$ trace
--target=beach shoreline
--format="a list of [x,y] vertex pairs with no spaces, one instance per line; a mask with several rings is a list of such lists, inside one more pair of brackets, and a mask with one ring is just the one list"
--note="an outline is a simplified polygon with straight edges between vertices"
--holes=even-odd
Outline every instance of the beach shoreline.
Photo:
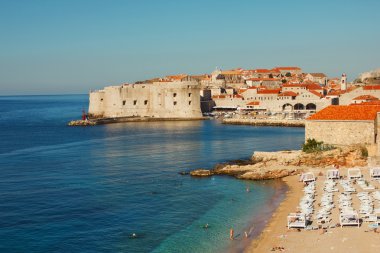
[[[287,217],[289,213],[296,212],[300,201],[303,195],[303,183],[298,181],[298,175],[293,175],[282,179],[288,186],[288,190],[285,198],[279,206],[274,212],[269,222],[258,237],[252,239],[251,244],[243,251],[248,253],[265,252],[284,252],[301,253],[306,252],[310,253],[329,252],[339,253],[358,252],[374,253],[380,251],[380,233],[376,233],[367,226],[371,223],[361,222],[361,226],[346,226],[342,228],[340,226],[324,229],[313,230],[309,231],[302,229],[300,230],[287,228]],[[316,194],[316,201],[314,205],[318,211],[318,204],[324,192],[323,187],[325,179],[325,169],[323,168],[314,169],[314,174],[318,175],[321,172],[317,179]],[[333,225],[339,222],[339,213],[338,206],[335,206],[331,215]],[[355,210],[359,210],[360,202],[356,194],[352,194],[353,200],[353,206]],[[365,179],[369,178],[369,171],[368,167],[362,167],[362,172]],[[368,181],[379,189],[380,181]],[[340,191],[334,194],[334,203],[338,202],[338,195],[343,191]],[[345,176],[348,168],[341,168],[341,175]],[[357,193],[362,192],[361,188],[354,184]],[[379,205],[375,203],[375,207]],[[338,188],[340,187],[338,182]]]
[[280,179],[287,185],[287,190],[284,198],[274,211],[269,221],[261,231],[259,235],[252,239],[248,247],[246,247],[244,252],[261,252],[268,251],[272,246],[274,240],[272,234],[276,229],[282,222],[281,221],[286,219],[286,217],[291,209],[298,204],[298,202],[302,195],[302,185],[298,184],[298,175],[294,175]]

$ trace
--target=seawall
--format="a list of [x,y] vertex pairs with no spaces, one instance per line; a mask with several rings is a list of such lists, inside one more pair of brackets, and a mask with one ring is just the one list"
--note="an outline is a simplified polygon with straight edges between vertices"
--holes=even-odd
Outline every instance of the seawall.
[[222,123],[225,124],[243,125],[264,126],[275,126],[294,127],[305,127],[305,120],[282,120],[262,119],[234,119],[228,118],[230,119],[223,119]]
[[91,121],[96,122],[94,123],[98,125],[103,124],[119,123],[130,122],[146,122],[165,121],[185,121],[202,120],[206,120],[210,118],[203,117],[185,118],[162,118],[142,117],[117,117],[115,118],[107,118],[91,119]]

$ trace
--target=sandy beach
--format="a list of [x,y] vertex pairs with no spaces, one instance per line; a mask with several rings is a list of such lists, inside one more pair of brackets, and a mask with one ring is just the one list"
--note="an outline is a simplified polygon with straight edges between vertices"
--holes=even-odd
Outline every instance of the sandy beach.
[[[369,223],[363,222],[360,227],[354,226],[350,226],[331,228],[324,232],[321,230],[313,230],[309,231],[303,230],[299,231],[287,228],[287,214],[297,211],[297,207],[303,195],[303,183],[298,181],[299,176],[284,177],[284,181],[288,184],[289,188],[286,198],[280,205],[273,215],[271,220],[265,228],[259,237],[253,240],[245,252],[250,252],[254,253],[261,252],[288,252],[301,253],[306,252],[310,253],[341,252],[364,252],[368,253],[373,252],[380,252],[380,233],[376,233],[367,227]],[[337,205],[338,197],[342,189],[338,182],[339,192],[334,193],[334,202],[336,205],[331,212],[332,224],[339,223],[339,209]],[[325,176],[317,176],[317,189],[316,201],[314,205],[315,210],[318,210],[318,204],[322,195]],[[356,194],[352,194],[354,210],[359,210],[360,203]],[[368,180],[369,176],[368,167],[362,170],[365,179]],[[380,186],[379,181],[368,181],[379,190]],[[353,185],[358,192],[363,191],[358,185]],[[346,175],[347,169],[340,169],[342,175]],[[315,176],[320,171],[324,174],[325,170],[314,170]],[[379,208],[380,203],[375,200],[375,208]],[[281,247],[275,250],[274,247]]]

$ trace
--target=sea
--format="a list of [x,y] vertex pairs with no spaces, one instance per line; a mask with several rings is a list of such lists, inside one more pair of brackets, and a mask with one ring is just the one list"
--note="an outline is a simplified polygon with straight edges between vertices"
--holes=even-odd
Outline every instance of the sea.
[[[248,159],[254,151],[269,151],[299,149],[304,139],[304,129],[300,128],[223,125],[218,120],[122,123],[85,127],[67,127],[68,121],[80,118],[83,109],[88,109],[88,95],[59,95],[55,96],[0,96],[0,252],[200,252],[240,252],[261,230],[285,195],[286,185],[279,180],[260,181],[256,182],[240,180],[227,176],[216,176],[205,178],[196,178],[179,173],[198,168],[212,168],[215,164],[237,159]],[[235,240],[229,240],[231,227],[234,231]]]

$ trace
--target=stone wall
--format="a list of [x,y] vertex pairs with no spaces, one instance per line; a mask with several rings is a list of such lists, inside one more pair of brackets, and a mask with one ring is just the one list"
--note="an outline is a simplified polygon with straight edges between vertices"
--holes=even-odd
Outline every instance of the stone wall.
[[200,102],[200,86],[195,82],[162,82],[164,83],[142,84],[130,84],[118,86],[109,86],[100,91],[91,92],[89,98],[89,112],[90,116],[95,117],[113,118],[114,117],[144,117],[167,118],[195,118],[202,117]]
[[305,129],[305,140],[310,139],[315,139],[318,141],[322,141],[327,144],[341,145],[362,144],[371,144],[375,143],[375,134],[377,130],[375,128],[375,121],[328,121],[306,120]]

